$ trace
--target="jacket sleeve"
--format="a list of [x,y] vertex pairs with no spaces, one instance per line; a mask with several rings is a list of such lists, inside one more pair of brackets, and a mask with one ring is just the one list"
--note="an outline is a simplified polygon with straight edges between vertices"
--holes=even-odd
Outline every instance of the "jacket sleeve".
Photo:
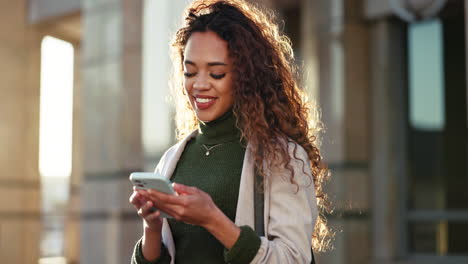
[[168,252],[167,249],[164,244],[161,244],[161,254],[159,258],[153,261],[149,261],[145,259],[143,255],[141,246],[142,240],[140,239],[136,244],[133,253],[131,261],[131,264],[169,264],[171,261],[171,257]]
[[291,166],[295,174],[294,179],[297,184],[290,183],[290,170],[284,167],[271,168],[267,173],[269,173],[267,181],[265,193],[269,193],[268,197],[265,201],[265,211],[266,233],[264,237],[261,237],[261,245],[256,255],[251,263],[278,263],[285,264],[310,263],[312,258],[311,251],[311,243],[312,235],[318,213],[315,190],[308,156],[304,149],[297,144],[289,143],[288,147],[291,158]]

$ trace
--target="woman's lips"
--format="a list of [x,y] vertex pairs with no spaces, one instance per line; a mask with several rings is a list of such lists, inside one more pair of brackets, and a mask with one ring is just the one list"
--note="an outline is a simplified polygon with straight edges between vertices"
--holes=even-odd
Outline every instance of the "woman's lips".
[[194,97],[194,100],[196,105],[198,109],[203,110],[207,109],[212,106],[215,102],[217,98],[215,97],[208,97],[202,96],[204,97]]

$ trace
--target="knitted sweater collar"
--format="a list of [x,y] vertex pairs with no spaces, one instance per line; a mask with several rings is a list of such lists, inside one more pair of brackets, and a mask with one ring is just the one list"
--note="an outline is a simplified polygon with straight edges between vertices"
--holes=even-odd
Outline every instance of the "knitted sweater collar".
[[229,142],[237,140],[238,142],[240,139],[241,132],[236,126],[236,120],[231,108],[231,110],[229,110],[218,118],[214,120],[209,122],[205,122],[199,121],[199,132],[197,136],[197,141],[201,144],[205,144],[209,145]]

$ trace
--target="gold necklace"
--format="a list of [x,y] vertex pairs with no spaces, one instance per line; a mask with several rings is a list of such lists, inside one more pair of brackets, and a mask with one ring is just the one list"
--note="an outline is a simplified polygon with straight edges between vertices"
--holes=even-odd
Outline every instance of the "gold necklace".
[[223,144],[224,143],[219,143],[221,144],[217,144],[208,148],[205,144],[202,144],[202,145],[206,150],[206,151],[205,155],[208,156],[210,155],[210,151],[214,148]]

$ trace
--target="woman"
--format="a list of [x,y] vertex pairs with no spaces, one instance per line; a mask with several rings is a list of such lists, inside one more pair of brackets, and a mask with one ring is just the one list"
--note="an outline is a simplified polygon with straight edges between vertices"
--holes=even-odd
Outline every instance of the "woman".
[[[296,78],[292,50],[288,39],[279,33],[277,26],[272,21],[272,15],[242,1],[195,1],[189,5],[184,27],[177,31],[173,44],[175,68],[175,77],[183,76],[182,80],[175,79],[173,88],[178,94],[176,120],[180,141],[163,155],[155,171],[175,182],[174,188],[178,195],[168,195],[152,190],[147,191],[135,190],[130,199],[144,222],[144,234],[135,247],[131,263],[311,263],[311,237],[316,251],[322,249],[326,226],[317,209],[317,204],[323,209],[324,196],[321,187],[328,170],[322,166],[314,135],[316,128],[309,128],[310,112]],[[257,190],[264,193],[264,235],[260,236],[254,230],[254,194]],[[162,219],[153,207],[171,215],[173,219]],[[318,216],[320,225],[313,230]],[[255,176],[264,179],[256,184]]]

